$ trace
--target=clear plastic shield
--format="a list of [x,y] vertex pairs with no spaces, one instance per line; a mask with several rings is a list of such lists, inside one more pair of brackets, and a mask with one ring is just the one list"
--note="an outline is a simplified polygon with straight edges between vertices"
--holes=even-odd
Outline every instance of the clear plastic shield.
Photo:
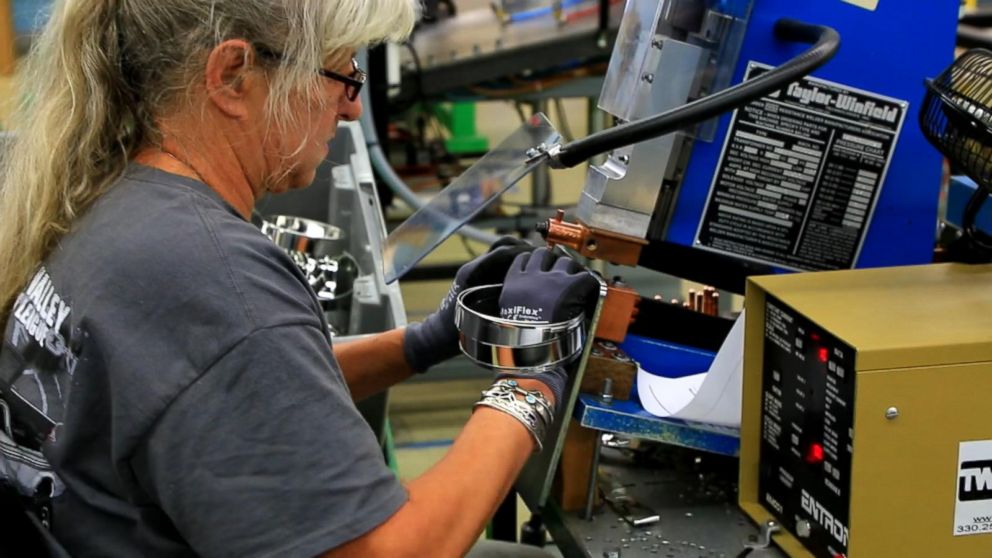
[[529,151],[542,144],[549,146],[559,142],[559,134],[543,114],[538,113],[529,118],[527,122],[445,188],[427,204],[389,234],[385,244],[384,267],[386,282],[390,283],[400,278],[459,228],[468,222],[498,197],[541,164],[541,159],[534,160]]

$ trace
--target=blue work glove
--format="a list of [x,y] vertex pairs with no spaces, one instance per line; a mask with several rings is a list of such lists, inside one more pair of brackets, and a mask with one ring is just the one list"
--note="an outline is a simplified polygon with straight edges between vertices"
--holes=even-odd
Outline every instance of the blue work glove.
[[493,244],[487,253],[467,263],[460,268],[448,292],[437,310],[420,323],[414,323],[407,326],[404,336],[404,354],[407,362],[416,372],[425,372],[429,367],[459,354],[459,334],[454,319],[457,295],[462,291],[468,288],[502,282],[512,262],[520,255],[532,251],[535,247],[526,241],[510,237],[503,237]]
[[[593,310],[598,299],[600,284],[596,277],[574,260],[566,256],[559,256],[545,247],[517,256],[506,276],[499,300],[501,318],[525,321],[556,322],[569,320],[584,312]],[[554,394],[556,404],[560,404],[568,377],[563,366],[551,371],[539,374],[501,374],[498,378],[514,377],[534,379],[545,383]]]

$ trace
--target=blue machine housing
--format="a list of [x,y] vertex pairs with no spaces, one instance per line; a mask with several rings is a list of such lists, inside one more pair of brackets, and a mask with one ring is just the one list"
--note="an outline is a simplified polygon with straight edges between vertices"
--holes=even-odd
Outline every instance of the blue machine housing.
[[[874,267],[932,262],[941,174],[941,156],[924,138],[918,124],[920,104],[924,94],[923,80],[939,73],[952,62],[959,9],[957,2],[933,1],[905,3],[894,0],[880,0],[874,11],[840,0],[756,0],[735,73],[734,83],[741,83],[750,62],[776,66],[799,54],[806,46],[784,43],[774,38],[773,25],[779,19],[785,17],[833,27],[841,34],[841,47],[835,58],[812,76],[855,88],[909,102],[909,108],[884,182],[855,267]],[[728,113],[722,116],[714,142],[696,142],[664,240],[692,247],[732,118]]]
[[[963,227],[963,215],[968,202],[978,188],[976,183],[970,178],[966,176],[956,176],[951,178],[947,198],[946,221],[959,228]],[[986,232],[992,231],[992,204],[984,203],[975,218],[975,226]]]

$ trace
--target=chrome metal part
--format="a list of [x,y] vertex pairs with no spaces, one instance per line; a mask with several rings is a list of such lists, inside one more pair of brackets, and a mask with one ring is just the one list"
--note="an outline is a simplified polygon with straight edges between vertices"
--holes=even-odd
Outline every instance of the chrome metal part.
[[569,363],[581,353],[585,337],[585,318],[581,315],[568,321],[555,323],[518,321],[498,318],[498,300],[502,285],[488,285],[465,290],[458,296],[455,315],[455,322],[459,329],[461,351],[478,365],[495,370],[511,370],[529,373],[540,373]]
[[504,319],[496,317],[499,312],[498,302],[502,285],[496,284],[469,288],[459,294],[455,314],[455,322],[460,332],[464,335],[492,345],[529,346],[543,344],[558,338],[562,332],[575,330],[584,320],[583,315],[560,323],[539,322],[526,322]]
[[602,391],[600,395],[600,399],[604,404],[608,404],[612,403],[614,398],[613,391],[613,379],[608,377],[604,379],[604,383]]
[[[663,179],[673,177],[683,141],[679,133],[665,136],[615,150],[603,165],[590,167],[577,214],[578,218],[587,225],[641,238],[646,236],[663,184]],[[644,63],[652,65],[642,71],[643,79],[637,80],[638,88],[617,90],[614,98],[603,96],[600,106],[609,112],[622,111],[621,118],[635,120],[685,104],[689,99],[693,83],[692,77],[700,66],[705,51],[697,46],[674,40],[658,39],[664,47],[659,49],[647,48]]]
[[602,440],[604,446],[610,448],[620,448],[618,449],[626,448],[631,446],[631,439],[620,436],[614,433],[608,433],[603,435]]
[[570,363],[579,355],[584,337],[583,333],[578,331],[563,332],[561,337],[545,344],[518,347],[502,345],[490,345],[473,338],[462,335],[460,339],[460,346],[462,353],[479,366],[496,371],[510,371],[522,373],[539,374]]
[[352,295],[354,284],[360,273],[356,259],[346,252],[347,246],[346,236],[340,228],[320,221],[285,215],[278,215],[262,221],[261,231],[265,234],[290,257],[303,273],[326,313],[340,309],[341,303]]
[[781,531],[781,527],[775,520],[768,520],[760,526],[760,531],[758,536],[755,540],[744,543],[744,547],[750,549],[763,549],[771,547],[774,534]]
[[[681,106],[694,99],[723,89],[730,83],[750,13],[751,0],[727,3],[714,0],[628,0],[601,94],[599,108],[623,122],[635,121]],[[694,138],[710,141],[715,134],[715,118],[701,126],[614,150],[603,164],[590,167],[576,215],[586,225],[644,239],[652,226],[665,228],[670,207],[674,204],[686,160]]]
[[345,249],[345,236],[342,230],[332,225],[318,221],[285,215],[278,215],[268,219],[262,223],[261,230],[278,246],[286,252],[297,252],[315,258],[340,255]]

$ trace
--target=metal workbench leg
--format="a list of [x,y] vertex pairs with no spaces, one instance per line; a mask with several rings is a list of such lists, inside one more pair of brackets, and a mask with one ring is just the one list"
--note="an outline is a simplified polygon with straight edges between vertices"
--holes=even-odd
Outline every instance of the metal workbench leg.
[[492,519],[490,529],[490,539],[512,542],[517,542],[517,537],[516,533],[517,525],[517,494],[515,490],[511,490],[496,511]]

